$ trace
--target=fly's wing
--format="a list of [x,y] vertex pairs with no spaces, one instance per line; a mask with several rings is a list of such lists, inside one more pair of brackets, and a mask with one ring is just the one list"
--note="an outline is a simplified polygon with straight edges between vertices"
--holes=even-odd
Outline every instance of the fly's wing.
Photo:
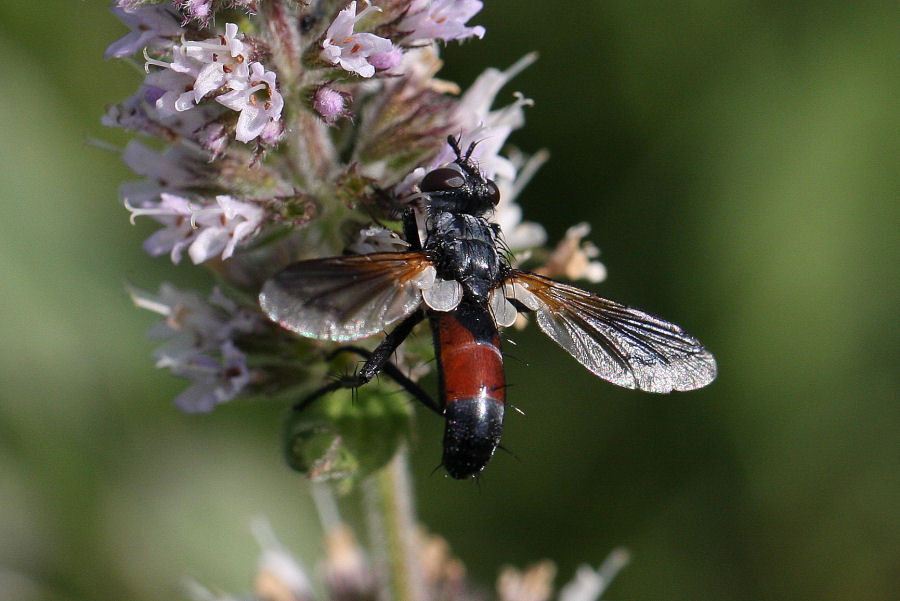
[[393,253],[392,252],[301,261],[290,265],[270,278],[264,285],[259,297],[261,307],[268,316],[283,327],[307,337],[339,341],[356,340],[376,333],[413,312],[422,302],[421,286],[429,287],[434,281],[435,269],[427,257],[420,253]]
[[601,298],[583,290],[534,274],[514,270],[505,283],[523,286],[535,298],[524,304],[534,307],[539,327],[590,371],[604,379],[620,386],[654,392],[686,391],[706,386],[716,377],[717,367],[713,356],[702,344],[678,326],[632,308]]

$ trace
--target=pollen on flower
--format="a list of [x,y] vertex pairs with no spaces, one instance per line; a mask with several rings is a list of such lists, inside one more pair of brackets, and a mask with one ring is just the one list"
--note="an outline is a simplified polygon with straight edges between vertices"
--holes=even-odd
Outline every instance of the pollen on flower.
[[[167,118],[177,114],[192,111],[207,98],[213,98],[221,105],[240,113],[235,130],[235,138],[243,143],[259,138],[268,144],[277,143],[282,128],[280,123],[283,99],[277,88],[275,71],[267,70],[260,62],[249,62],[246,46],[235,23],[226,23],[224,33],[199,41],[188,41],[182,35],[182,43],[172,46],[172,63],[151,57],[145,49],[145,68],[148,72],[146,84],[160,90],[154,105],[161,118]],[[162,71],[150,72],[149,66],[159,67]],[[205,146],[212,149],[214,144]]]
[[380,8],[369,5],[357,14],[356,10],[357,2],[353,1],[339,13],[327,31],[322,46],[321,58],[331,64],[340,66],[344,70],[355,73],[364,78],[369,78],[375,75],[377,67],[370,61],[370,57],[384,55],[394,50],[391,40],[367,32],[355,33],[355,26],[374,12],[381,12]]
[[267,127],[280,122],[284,101],[282,95],[278,92],[276,82],[276,75],[274,71],[266,71],[261,63],[255,62],[249,66],[249,73],[248,80],[243,88],[234,89],[227,93],[216,97],[216,101],[225,106],[240,113],[235,131],[235,138],[242,142],[249,142],[263,134]]

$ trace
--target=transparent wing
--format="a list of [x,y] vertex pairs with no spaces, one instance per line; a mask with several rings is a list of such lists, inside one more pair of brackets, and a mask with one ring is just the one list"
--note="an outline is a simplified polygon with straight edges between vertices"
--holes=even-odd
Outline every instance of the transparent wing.
[[413,312],[422,302],[421,286],[429,287],[434,280],[435,269],[426,256],[420,253],[392,253],[391,252],[310,260],[295,263],[278,272],[265,283],[259,297],[261,307],[268,316],[283,327],[308,337],[340,341],[353,340],[366,337],[376,333]]
[[716,377],[717,369],[714,357],[702,344],[678,326],[632,308],[601,298],[581,289],[530,273],[513,271],[506,283],[520,284],[537,299],[536,317],[540,328],[591,372],[617,385],[653,392],[663,392],[692,390],[707,385]]

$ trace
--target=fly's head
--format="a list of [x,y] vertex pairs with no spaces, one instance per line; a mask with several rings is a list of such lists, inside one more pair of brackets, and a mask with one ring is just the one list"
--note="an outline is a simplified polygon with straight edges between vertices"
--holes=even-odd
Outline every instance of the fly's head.
[[470,157],[475,146],[474,142],[463,155],[460,149],[457,140],[451,136],[448,141],[458,158],[448,166],[436,169],[426,174],[418,187],[428,198],[428,205],[432,210],[454,213],[464,213],[481,217],[493,210],[500,201],[499,189],[493,181],[484,177]]

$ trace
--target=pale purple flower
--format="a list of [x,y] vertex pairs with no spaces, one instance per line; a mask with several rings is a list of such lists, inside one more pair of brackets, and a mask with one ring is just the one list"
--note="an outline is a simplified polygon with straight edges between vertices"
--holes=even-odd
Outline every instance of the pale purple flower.
[[465,23],[473,16],[481,10],[483,3],[477,0],[413,0],[406,15],[397,28],[408,34],[403,38],[402,43],[408,44],[423,40],[436,39],[446,41],[461,39],[473,36],[481,38],[485,35],[485,28],[481,26],[466,27]]
[[[193,86],[194,100],[198,103],[207,94],[223,86],[227,86],[233,89],[245,86],[249,76],[245,45],[239,37],[238,25],[226,22],[225,33],[220,36],[202,41],[186,41],[176,49],[178,54],[204,65],[198,69]],[[173,62],[173,69],[177,68]]]
[[228,2],[213,0],[175,0],[187,17],[187,20],[192,20],[202,27],[207,27],[215,13],[215,9],[220,9],[226,7],[242,8],[247,11],[257,11],[257,0],[228,0]]
[[267,126],[280,120],[284,103],[283,98],[276,88],[276,75],[274,71],[266,71],[261,63],[251,63],[250,68],[249,80],[246,87],[234,90],[215,98],[219,103],[233,110],[240,112],[235,133],[236,139],[242,142],[249,142],[263,133]]
[[[283,126],[280,122],[284,101],[276,86],[276,74],[257,62],[247,64],[246,44],[240,39],[237,24],[227,23],[225,34],[201,41],[186,41],[173,47],[171,64],[145,55],[147,68],[152,65],[162,69],[148,75],[144,83],[148,88],[160,90],[153,105],[162,120],[178,114],[190,112],[209,95],[222,89],[231,90],[215,97],[219,104],[240,113],[236,127],[235,138],[246,143],[260,136],[264,143],[272,145],[278,142]],[[204,147],[222,153],[221,143],[206,143]],[[196,131],[200,131],[206,124],[197,124]]]
[[156,232],[144,242],[143,248],[149,254],[154,257],[169,253],[173,263],[178,264],[182,258],[183,250],[191,244],[196,237],[196,232],[191,223],[193,208],[189,200],[172,194],[162,193],[160,203],[143,202],[139,207],[132,206],[126,198],[125,206],[131,213],[131,223],[139,216],[151,216],[166,227]]
[[373,54],[368,59],[369,63],[378,71],[390,71],[402,63],[404,53],[398,48],[392,47],[389,51]]
[[153,353],[157,367],[170,369],[174,374],[192,379],[194,383],[176,399],[176,405],[185,412],[208,412],[218,404],[230,400],[242,392],[251,379],[244,353],[234,344],[233,336],[243,334],[249,334],[259,327],[259,315],[240,308],[216,288],[206,301],[196,293],[181,291],[167,283],[162,283],[158,295],[135,289],[130,291],[133,302],[139,307],[158,313],[164,318],[151,326],[148,336],[167,341]]
[[151,216],[165,226],[145,241],[144,250],[153,257],[169,252],[173,263],[179,263],[184,249],[188,248],[189,255],[194,263],[199,264],[217,255],[226,260],[233,255],[236,246],[254,236],[258,231],[265,216],[265,211],[256,205],[238,201],[229,196],[221,195],[216,197],[216,205],[204,206],[179,196],[163,192],[160,202],[144,202],[139,206],[134,206],[126,199],[125,206],[131,213],[132,224],[138,216]]
[[208,187],[209,183],[206,164],[191,151],[184,146],[174,146],[161,153],[155,151],[140,142],[133,140],[126,145],[122,155],[123,162],[137,174],[148,179],[126,183],[120,187],[120,197],[130,202],[131,206],[141,206],[146,202],[158,198],[162,192],[178,194],[196,187]]
[[347,8],[341,11],[327,30],[321,55],[324,60],[334,65],[338,65],[344,70],[358,74],[362,77],[369,78],[375,74],[376,66],[371,63],[369,58],[374,55],[378,56],[392,51],[394,45],[389,40],[370,33],[355,33],[354,29],[357,23],[372,12],[380,12],[379,8],[369,5],[356,15],[356,0],[349,4]]
[[179,23],[177,16],[170,7],[150,6],[139,8],[111,8],[112,12],[131,29],[130,33],[110,45],[104,54],[105,58],[129,56],[145,48],[161,48],[171,45],[171,40],[181,35],[183,30]]
[[[167,128],[160,123],[155,110],[148,111],[148,102],[155,104],[157,89],[141,86],[136,93],[120,103],[109,105],[105,113],[101,118],[101,124],[108,127],[118,127],[130,131],[138,132],[152,136],[165,137]],[[148,101],[148,94],[151,90],[154,94],[152,101]]]
[[[192,92],[184,89],[190,85],[183,75],[168,70],[150,73],[136,93],[118,104],[110,105],[101,120],[102,124],[111,127],[119,127],[127,130],[161,138],[170,143],[182,137],[198,142],[205,148],[210,148],[206,141],[207,134],[204,130],[220,116],[226,109],[218,104],[207,103],[192,110],[179,111],[175,109],[175,101],[190,107]],[[169,93],[166,89],[147,83],[159,80],[163,73],[172,73],[164,77],[181,78],[182,91]],[[168,94],[167,99],[161,102],[162,110],[157,109],[157,101]]]
[[223,260],[231,257],[237,244],[245,241],[256,234],[265,216],[265,211],[260,207],[253,204],[238,201],[229,196],[219,194],[216,198],[217,206],[194,209],[193,214],[193,225],[199,232],[190,245],[189,254],[194,263],[199,264],[219,254]]
[[217,357],[205,355],[197,355],[184,363],[169,366],[173,374],[191,379],[194,383],[175,398],[174,404],[184,413],[206,413],[212,411],[217,405],[231,400],[240,394],[250,381],[250,373],[247,366],[246,357],[231,341],[226,341],[221,346]]
[[[516,93],[514,103],[500,109],[491,110],[497,94],[508,82],[536,59],[536,55],[531,54],[522,58],[507,70],[486,69],[462,96],[452,116],[460,129],[458,135],[460,147],[466,152],[475,143],[472,156],[484,176],[494,180],[500,190],[501,201],[494,211],[494,219],[501,227],[507,244],[512,251],[522,251],[541,246],[546,242],[546,232],[540,224],[522,221],[522,208],[513,202],[520,191],[548,156],[542,152],[527,160],[518,153],[512,159],[500,154],[510,133],[524,124],[524,107],[530,105],[531,101]],[[429,170],[452,162],[457,158],[449,145],[444,145],[442,149],[426,168],[415,168],[394,190],[401,198],[414,191],[414,187]]]
[[221,123],[213,121],[205,124],[196,130],[196,139],[204,149],[208,150],[211,154],[211,158],[215,159],[227,150],[230,139],[227,128]]
[[[501,195],[500,203],[495,207],[493,220],[501,226],[507,246],[515,253],[543,246],[547,240],[547,235],[543,226],[536,222],[522,221],[523,213],[522,209],[515,201],[521,191],[539,169],[549,158],[549,153],[543,149],[531,156],[526,156],[512,148],[508,158],[516,174],[513,180],[501,177],[494,178]],[[526,252],[521,258],[527,258]]]
[[146,85],[155,89],[159,90],[158,97],[153,104],[160,118],[164,119],[189,110],[195,107],[195,94],[193,88],[196,76],[173,69],[168,68],[162,70],[149,73],[145,80]]
[[[455,111],[454,120],[461,128],[461,148],[467,148],[473,141],[478,143],[473,154],[481,169],[487,177],[495,179],[504,178],[510,180],[515,179],[515,167],[500,152],[510,133],[524,124],[524,113],[522,108],[533,103],[520,94],[516,94],[514,103],[498,110],[490,111],[499,91],[513,78],[537,59],[536,54],[532,53],[522,58],[504,72],[493,68],[486,69],[463,95]],[[439,160],[447,161],[452,159],[449,148],[444,150]]]
[[375,225],[361,229],[357,240],[347,247],[349,250],[356,254],[367,254],[379,252],[399,252],[408,250],[410,244],[401,238],[394,231]]
[[259,134],[259,138],[262,143],[267,146],[276,146],[281,141],[285,128],[283,120],[280,119],[276,120],[270,120]]
[[504,201],[501,188],[501,202],[495,209],[492,221],[496,223],[501,227],[504,241],[513,252],[536,248],[545,245],[547,238],[546,230],[539,224],[535,222],[523,221],[523,211],[521,206],[511,200]]

